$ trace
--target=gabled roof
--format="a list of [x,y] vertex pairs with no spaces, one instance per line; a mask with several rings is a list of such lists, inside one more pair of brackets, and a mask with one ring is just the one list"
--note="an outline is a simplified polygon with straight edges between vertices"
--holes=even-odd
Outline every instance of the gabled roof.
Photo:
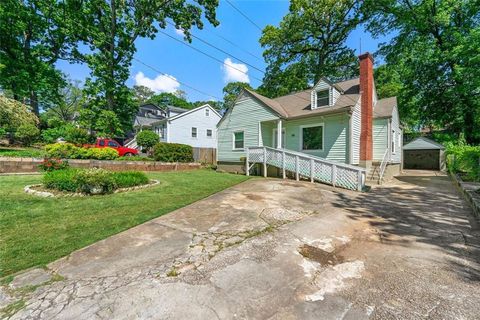
[[173,106],[167,106],[166,109],[170,111],[181,113],[189,111],[189,109],[182,108]]
[[206,104],[190,110],[183,109],[186,110],[186,111],[171,117],[160,120],[155,121],[155,123],[160,123],[166,121],[170,121],[175,120],[182,117],[200,110],[205,108],[209,108],[211,110],[220,118],[222,117],[215,109],[208,104]]
[[329,107],[323,107],[312,110],[310,97],[312,88],[272,99],[263,96],[254,91],[245,89],[243,90],[252,96],[274,111],[280,116],[284,118],[296,118],[347,111],[357,103],[359,99],[359,78],[357,78],[333,84],[343,92],[334,105]]
[[162,117],[150,118],[140,116],[136,116],[134,120],[134,125],[135,127],[139,126],[144,127],[148,127],[152,125],[153,123],[157,122],[162,119]]
[[432,140],[425,137],[418,137],[409,143],[403,146],[403,150],[442,150],[446,148],[442,145]]
[[288,115],[286,111],[284,109],[280,104],[280,103],[276,101],[261,95],[252,90],[244,89],[247,92],[254,97],[259,100],[272,109],[281,116],[286,118]]
[[395,97],[388,97],[390,98],[385,98],[377,101],[377,102],[374,107],[374,118],[385,118],[392,117],[393,111],[395,107],[396,105],[397,107],[397,98]]

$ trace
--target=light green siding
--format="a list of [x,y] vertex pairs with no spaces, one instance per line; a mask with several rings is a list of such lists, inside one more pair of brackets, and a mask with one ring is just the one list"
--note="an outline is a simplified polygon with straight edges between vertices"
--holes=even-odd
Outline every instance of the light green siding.
[[373,160],[381,161],[386,150],[388,146],[388,119],[374,119],[373,124]]
[[[286,129],[286,149],[288,149],[302,152],[328,159],[346,163],[349,161],[348,156],[349,152],[348,147],[348,136],[349,116],[345,113],[336,115],[320,117],[311,117],[283,122]],[[316,124],[324,124],[324,143],[323,150],[319,151],[305,151],[301,150],[301,127],[307,125],[313,125]]]
[[[328,159],[345,163],[349,162],[349,115],[345,113],[327,116],[320,116],[291,120],[282,120],[282,128],[285,129],[285,148],[291,150],[303,152]],[[225,117],[219,125],[218,130],[218,161],[223,162],[239,162],[241,157],[245,157],[245,152],[241,150],[232,150],[233,142],[232,143],[233,132],[238,131],[245,131],[245,147],[258,146],[260,141],[264,146],[277,147],[273,145],[273,132],[277,125],[276,121],[279,119],[275,113],[252,98],[247,98],[238,102]],[[323,150],[315,151],[305,151],[301,150],[301,127],[315,124],[323,124],[324,128]],[[261,139],[259,139],[259,122],[261,129]]]
[[267,107],[265,107],[257,101],[252,98],[244,98],[236,103],[236,105],[227,113],[218,126],[218,161],[229,162],[240,162],[240,158],[245,156],[245,152],[241,150],[233,150],[233,132],[238,131],[245,131],[245,147],[258,146],[259,122],[279,119],[277,115]]

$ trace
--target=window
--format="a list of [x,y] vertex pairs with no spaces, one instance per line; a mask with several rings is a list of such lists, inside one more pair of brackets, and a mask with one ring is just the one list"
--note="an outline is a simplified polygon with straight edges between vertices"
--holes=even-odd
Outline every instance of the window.
[[323,90],[317,92],[317,107],[326,106],[330,105],[329,104],[329,90]]
[[109,141],[108,144],[109,147],[113,147],[115,148],[120,146],[116,143],[117,142],[112,141]]
[[234,132],[233,141],[233,149],[238,150],[244,149],[244,131],[237,131],[239,132]]
[[105,146],[105,141],[104,140],[100,140],[99,142],[99,146]]
[[315,126],[301,127],[301,136],[302,150],[323,150],[323,125],[313,125]]
[[205,109],[205,114],[208,118],[209,114],[209,109]]
[[207,137],[211,138],[212,136],[212,130],[211,129],[207,129],[206,132]]
[[192,127],[191,134],[192,138],[196,138],[197,136],[197,129],[196,127]]

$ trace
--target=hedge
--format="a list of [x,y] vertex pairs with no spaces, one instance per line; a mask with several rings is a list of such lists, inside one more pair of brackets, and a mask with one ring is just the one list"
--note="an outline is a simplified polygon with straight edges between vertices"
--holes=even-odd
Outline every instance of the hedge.
[[153,155],[155,160],[165,162],[181,162],[186,163],[194,161],[193,156],[193,149],[190,145],[171,143],[165,143],[159,142],[154,147]]
[[148,184],[149,180],[145,173],[136,171],[114,172],[108,170],[96,168],[90,169],[70,169],[57,170],[46,172],[43,178],[43,183],[46,188],[69,192],[81,192],[87,194],[97,193],[102,194],[110,193],[119,188],[125,188]]
[[47,157],[55,158],[70,159],[85,159],[108,160],[112,160],[118,158],[118,153],[115,149],[109,148],[88,148],[78,147],[70,143],[56,143],[45,146],[46,153]]

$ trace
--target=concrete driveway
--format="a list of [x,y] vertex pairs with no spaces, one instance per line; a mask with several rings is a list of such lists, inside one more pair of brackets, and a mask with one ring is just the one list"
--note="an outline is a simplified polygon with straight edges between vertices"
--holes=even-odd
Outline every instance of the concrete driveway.
[[[368,319],[480,319],[480,256],[479,235],[469,220],[470,209],[458,195],[447,176],[430,172],[410,171],[387,185],[376,187],[369,193],[357,193],[335,189],[318,184],[270,179],[253,179],[193,204],[85,248],[49,265],[48,273],[62,275],[65,279],[44,284],[27,296],[26,306],[14,315],[12,319]],[[23,280],[36,278],[27,274]]]

